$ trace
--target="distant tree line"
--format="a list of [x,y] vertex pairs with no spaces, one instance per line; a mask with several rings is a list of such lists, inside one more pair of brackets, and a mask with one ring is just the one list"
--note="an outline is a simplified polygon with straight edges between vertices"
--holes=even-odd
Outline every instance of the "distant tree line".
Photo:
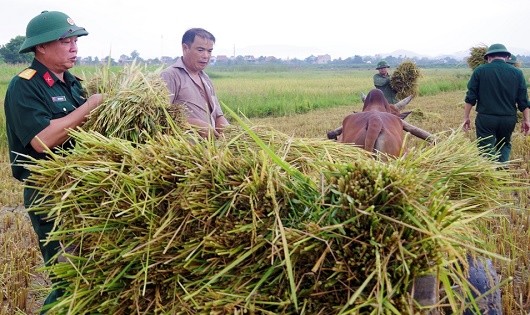
[[25,36],[17,36],[9,41],[7,44],[0,46],[0,62],[12,64],[25,63],[30,63],[33,58],[33,54],[19,54],[18,52],[21,46],[25,39]]
[[[227,58],[213,58],[212,62],[221,66],[260,64],[274,64],[278,65],[285,64],[297,66],[303,66],[314,65],[325,68],[333,67],[340,68],[352,67],[355,68],[373,68],[381,58],[381,56],[364,56],[356,55],[344,59],[340,58],[331,60],[323,64],[319,64],[317,56],[311,55],[304,59],[293,59],[285,60],[269,56],[262,56],[258,57],[250,56],[238,56]],[[164,56],[160,58],[143,59],[138,51],[134,50],[130,55],[122,55],[117,59],[108,56],[101,59],[92,56],[84,57],[78,57],[77,64],[90,65],[104,64],[117,65],[131,63],[133,60],[150,65],[172,64],[177,57]],[[422,58],[402,56],[385,56],[384,58],[392,68],[407,60],[413,60],[419,67],[468,67],[466,60],[458,60],[452,57],[436,58]],[[33,53],[23,54],[18,53],[20,47],[25,40],[25,36],[17,36],[4,45],[0,45],[0,63],[15,64],[29,64],[33,58]],[[524,66],[530,63],[530,56],[517,56],[518,61]]]

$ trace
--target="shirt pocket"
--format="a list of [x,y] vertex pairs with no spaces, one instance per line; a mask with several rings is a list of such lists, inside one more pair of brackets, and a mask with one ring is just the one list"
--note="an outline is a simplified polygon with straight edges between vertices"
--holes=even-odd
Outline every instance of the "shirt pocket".
[[52,117],[50,118],[55,119],[60,118],[65,116],[72,112],[75,108],[72,104],[65,99],[64,101],[56,101],[51,103],[50,109]]

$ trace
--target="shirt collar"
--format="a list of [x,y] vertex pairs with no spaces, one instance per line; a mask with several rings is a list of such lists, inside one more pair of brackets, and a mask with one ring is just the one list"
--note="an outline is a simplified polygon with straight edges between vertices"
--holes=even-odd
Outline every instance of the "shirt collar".
[[[189,72],[185,65],[184,65],[182,57],[179,57],[173,65],[173,67],[178,68],[180,68],[184,70],[189,74]],[[204,72],[202,69],[200,72],[199,70],[199,74],[202,78]]]
[[[48,72],[51,77],[54,81],[56,83],[60,80],[45,66],[39,61],[38,60],[34,58],[30,67],[38,72],[35,74],[41,78],[43,78],[46,73]],[[69,71],[65,71],[64,75],[64,79],[67,84],[73,85],[73,83],[76,79]]]

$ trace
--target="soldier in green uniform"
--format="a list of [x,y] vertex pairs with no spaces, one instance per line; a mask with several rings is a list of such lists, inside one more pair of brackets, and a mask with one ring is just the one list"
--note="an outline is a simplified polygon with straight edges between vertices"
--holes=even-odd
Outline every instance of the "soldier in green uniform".
[[507,63],[517,67],[517,60],[516,56],[512,55],[511,54],[510,59],[509,57],[506,61]]
[[517,122],[517,109],[523,113],[522,132],[527,136],[530,131],[530,112],[525,77],[520,69],[505,62],[512,55],[503,44],[492,44],[488,49],[484,57],[488,61],[474,69],[467,85],[467,90],[465,98],[465,104],[463,130],[470,130],[470,109],[476,105],[475,109],[477,113],[475,121],[476,136],[479,141],[478,145],[489,155],[498,155],[498,162],[507,162],[510,156],[511,148],[511,137]]
[[[21,72],[11,80],[6,93],[4,105],[11,167],[13,176],[24,183],[30,175],[30,171],[22,165],[30,162],[25,156],[30,156],[36,159],[43,159],[47,157],[46,150],[70,145],[68,131],[82,125],[89,113],[103,102],[103,94],[94,94],[88,98],[78,78],[67,71],[74,66],[77,58],[77,38],[89,34],[84,28],[77,26],[69,16],[61,12],[53,11],[44,11],[29,22],[26,29],[26,37],[20,49],[20,53],[34,52],[34,58],[30,66]],[[47,221],[44,216],[31,211],[32,204],[38,201],[36,190],[24,185],[24,205],[28,211],[34,230],[38,236],[40,249],[46,266],[55,263],[60,248],[56,241],[45,244],[48,233],[53,229],[53,222]],[[54,302],[61,293],[57,290],[52,290],[45,302],[45,306]]]
[[390,84],[391,80],[390,74],[388,72],[389,65],[385,60],[381,60],[377,65],[376,69],[378,72],[373,77],[374,87],[382,91],[386,99],[390,104],[394,104],[397,102],[396,95],[396,91],[392,89]]

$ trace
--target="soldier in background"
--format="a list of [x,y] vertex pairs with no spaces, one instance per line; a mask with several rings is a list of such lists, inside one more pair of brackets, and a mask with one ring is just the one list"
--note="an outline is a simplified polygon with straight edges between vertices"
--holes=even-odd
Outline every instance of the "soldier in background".
[[376,69],[378,72],[373,77],[374,87],[382,91],[385,97],[389,104],[395,104],[397,101],[396,96],[397,92],[391,87],[391,78],[388,70],[390,67],[385,60],[381,60],[377,65]]
[[512,65],[516,67],[518,67],[517,59],[515,55],[511,55],[506,61],[507,63]]
[[525,136],[530,133],[530,112],[526,81],[521,70],[506,63],[506,60],[510,58],[511,54],[503,44],[492,44],[483,57],[488,63],[480,65],[474,69],[467,85],[464,114],[463,131],[471,129],[470,112],[474,106],[477,113],[475,118],[476,136],[479,142],[478,144],[485,154],[494,155],[498,154],[498,162],[505,162],[509,160],[511,149],[511,137],[517,122],[517,110],[523,113],[523,119],[521,123],[521,129]]

